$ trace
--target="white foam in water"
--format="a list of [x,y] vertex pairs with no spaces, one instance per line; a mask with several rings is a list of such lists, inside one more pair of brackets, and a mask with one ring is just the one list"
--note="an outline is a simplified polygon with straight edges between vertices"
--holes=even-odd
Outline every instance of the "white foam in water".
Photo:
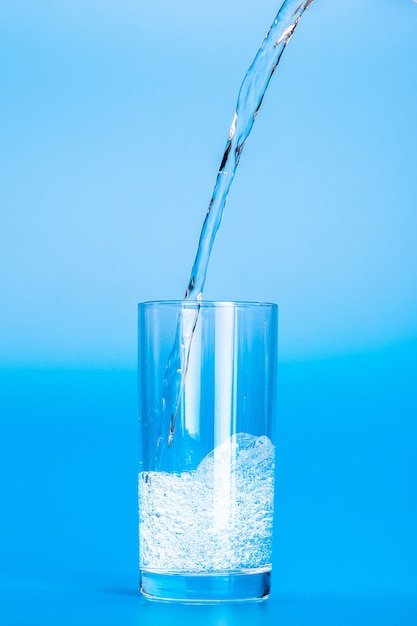
[[201,462],[196,471],[173,474],[152,471],[139,473],[139,508],[140,564],[142,568],[175,572],[215,572],[270,567],[271,562],[275,450],[271,441],[266,436],[256,437],[243,432],[232,437],[213,451]]

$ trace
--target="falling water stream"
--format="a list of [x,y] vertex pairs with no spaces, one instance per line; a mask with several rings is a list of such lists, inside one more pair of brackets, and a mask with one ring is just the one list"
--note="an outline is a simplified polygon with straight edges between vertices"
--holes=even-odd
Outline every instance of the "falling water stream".
[[[198,304],[202,299],[208,264],[217,232],[220,226],[228,194],[247,138],[250,133],[272,76],[279,64],[283,53],[293,34],[305,10],[312,4],[313,0],[286,0],[279,10],[242,82],[238,95],[236,107],[212,194],[200,236],[198,248],[185,295],[183,309],[178,321],[176,336],[166,368],[163,390],[163,407],[159,432],[157,462],[160,462],[162,456],[173,442],[177,418],[186,377],[190,351],[194,331],[198,320],[199,308]],[[186,301],[197,302],[197,306],[187,308]]]

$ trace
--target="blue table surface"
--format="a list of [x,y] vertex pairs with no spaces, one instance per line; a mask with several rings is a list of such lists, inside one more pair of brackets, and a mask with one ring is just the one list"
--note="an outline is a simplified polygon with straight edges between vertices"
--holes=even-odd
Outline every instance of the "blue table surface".
[[137,440],[136,375],[133,370],[0,370],[0,454],[3,502],[0,523],[0,623],[6,626],[55,625],[114,625],[194,622],[202,625],[280,624],[284,626],[310,624],[389,624],[401,626],[417,625],[417,463],[415,449],[417,430],[417,391],[416,342],[367,353],[307,362],[281,363],[279,371],[278,459],[273,584],[270,600],[259,604],[212,606],[171,605],[147,601],[138,594],[137,537]]

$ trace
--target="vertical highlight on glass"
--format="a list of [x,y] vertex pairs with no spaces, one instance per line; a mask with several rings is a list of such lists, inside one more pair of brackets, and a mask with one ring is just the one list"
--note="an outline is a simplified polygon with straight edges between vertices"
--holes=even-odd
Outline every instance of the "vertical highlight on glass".
[[[278,311],[276,304],[251,302],[164,301],[140,303],[138,332],[139,346],[139,431],[140,445],[138,482],[139,506],[139,563],[141,592],[149,598],[168,601],[199,602],[253,601],[266,599],[270,593],[274,490],[276,394]],[[180,374],[181,384],[171,389],[166,377],[174,344],[184,351],[184,357],[178,360],[183,370]],[[175,430],[171,433],[172,417],[166,413],[165,406],[176,406]],[[169,394],[179,394],[178,401],[168,398]]]

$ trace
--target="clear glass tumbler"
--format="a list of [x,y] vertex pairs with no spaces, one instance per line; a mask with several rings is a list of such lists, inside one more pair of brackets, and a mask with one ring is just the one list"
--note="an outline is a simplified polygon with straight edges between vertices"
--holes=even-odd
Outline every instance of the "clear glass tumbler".
[[139,308],[139,421],[140,428],[139,497],[139,545],[140,587],[143,594],[154,599],[189,602],[212,602],[261,600],[268,597],[270,588],[274,491],[274,433],[276,390],[278,307],[274,304],[253,302],[164,301],[140,303]]

